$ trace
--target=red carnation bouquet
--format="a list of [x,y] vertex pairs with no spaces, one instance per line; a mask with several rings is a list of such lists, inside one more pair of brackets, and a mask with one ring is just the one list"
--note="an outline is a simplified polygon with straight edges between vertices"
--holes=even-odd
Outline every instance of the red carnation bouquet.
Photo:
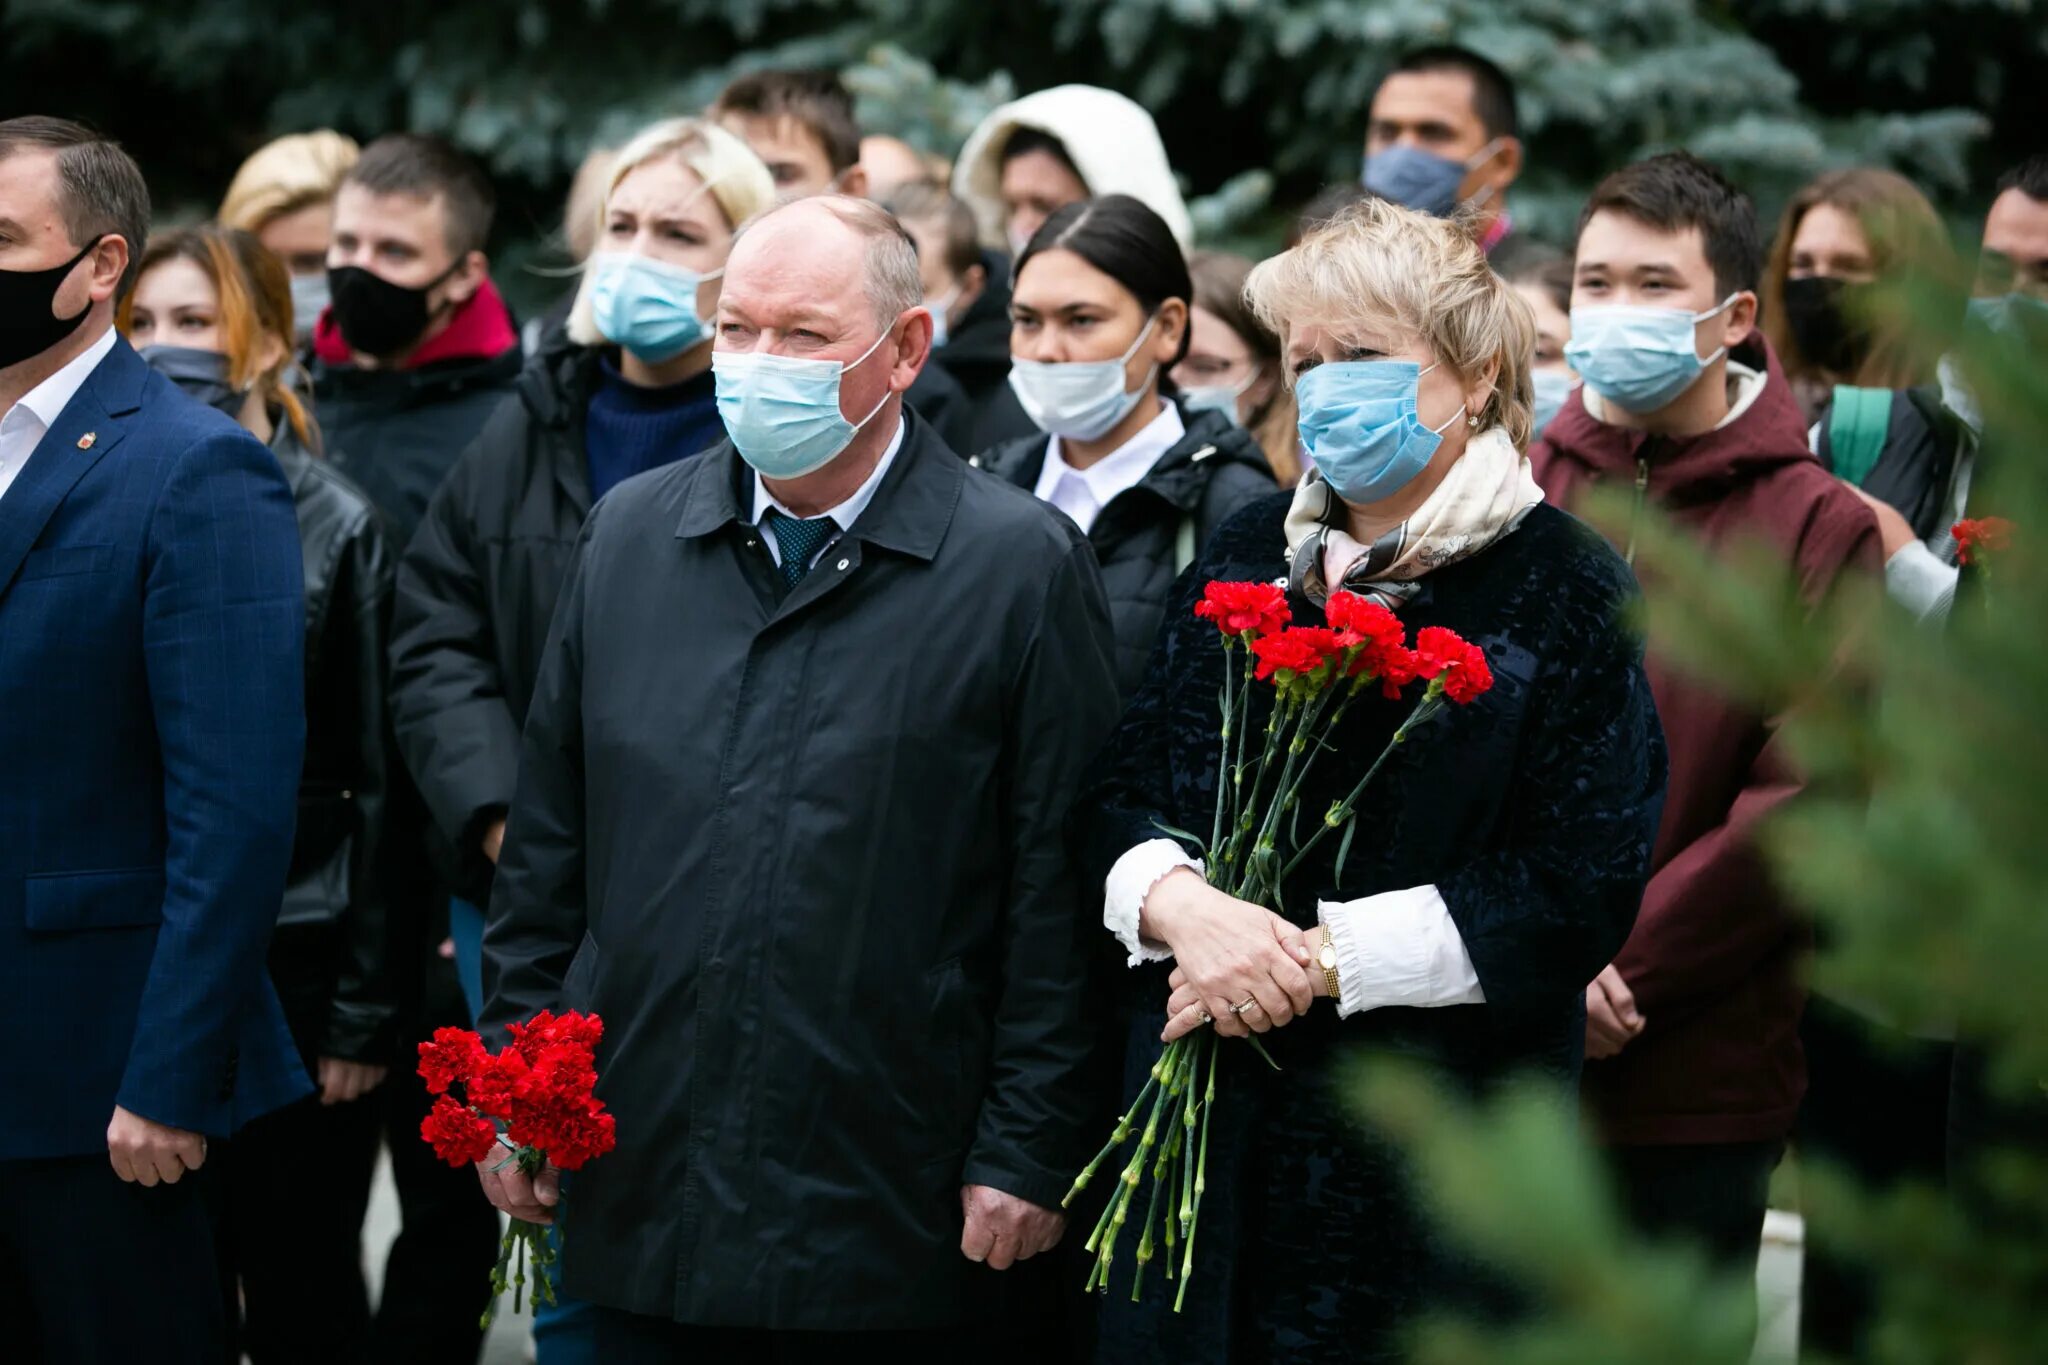
[[[1356,804],[1387,759],[1416,729],[1447,706],[1471,704],[1494,684],[1484,652],[1444,627],[1424,627],[1409,645],[1406,630],[1388,608],[1350,592],[1334,592],[1325,607],[1325,626],[1293,626],[1285,590],[1275,583],[1211,581],[1193,613],[1217,626],[1225,653],[1217,798],[1210,839],[1161,825],[1162,831],[1203,851],[1211,884],[1244,901],[1285,913],[1282,887],[1288,875],[1329,835],[1339,835],[1335,867],[1340,878],[1356,832]],[[1085,1247],[1095,1258],[1086,1287],[1107,1292],[1115,1248],[1149,1168],[1151,1187],[1144,1211],[1130,1296],[1138,1301],[1146,1268],[1163,1243],[1167,1280],[1180,1279],[1173,1309],[1180,1312],[1193,1268],[1199,1208],[1205,1191],[1209,1120],[1217,1095],[1218,1036],[1203,1028],[1167,1044],[1142,1090],[1062,1202],[1070,1204],[1143,1121],[1138,1141]],[[1397,701],[1419,682],[1423,685],[1412,710],[1358,783],[1329,806],[1304,833],[1300,827],[1302,787],[1352,703],[1370,687]],[[1271,685],[1275,699],[1256,753],[1250,752],[1251,701],[1260,685]],[[1255,1034],[1248,1041],[1272,1065]]]
[[2004,550],[2009,546],[2014,524],[2004,518],[1992,516],[1983,518],[1958,520],[1951,528],[1951,534],[1958,547],[1958,564],[1982,568],[1988,552]]
[[[473,1031],[444,1026],[419,1047],[418,1072],[437,1099],[421,1127],[422,1136],[451,1168],[477,1164],[503,1147],[506,1161],[531,1177],[548,1164],[571,1172],[616,1146],[615,1119],[593,1094],[596,1078],[594,1051],[603,1034],[601,1017],[570,1012],[558,1017],[544,1010],[526,1023],[510,1025],[513,1043],[492,1055]],[[488,1327],[500,1295],[512,1288],[515,1314],[520,1310],[531,1261],[534,1300],[554,1305],[550,1272],[556,1257],[545,1225],[512,1218],[491,1278],[493,1294],[481,1321]]]

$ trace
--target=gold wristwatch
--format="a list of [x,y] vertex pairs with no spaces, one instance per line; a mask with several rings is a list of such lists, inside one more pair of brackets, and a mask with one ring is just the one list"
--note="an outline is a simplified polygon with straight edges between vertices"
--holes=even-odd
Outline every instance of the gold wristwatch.
[[1341,999],[1341,988],[1338,970],[1338,959],[1327,925],[1322,927],[1322,940],[1315,959],[1324,974],[1329,998],[1335,1003]]

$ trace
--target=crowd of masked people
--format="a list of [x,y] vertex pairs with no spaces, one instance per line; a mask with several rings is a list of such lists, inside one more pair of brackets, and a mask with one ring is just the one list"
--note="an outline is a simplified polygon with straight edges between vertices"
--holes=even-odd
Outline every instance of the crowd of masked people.
[[[1636,595],[1634,525],[1608,542],[1566,514],[1602,484],[1661,510],[1718,556],[1756,540],[1784,558],[1811,603],[1867,575],[1936,629],[1959,580],[1951,524],[1976,507],[1980,417],[1960,372],[1862,303],[1881,282],[1957,273],[1959,256],[1928,197],[1889,169],[1837,169],[1799,190],[1768,240],[1743,189],[1683,151],[1616,168],[1591,192],[1571,242],[1534,240],[1513,213],[1524,156],[1511,81],[1474,53],[1440,47],[1400,60],[1362,114],[1362,176],[1318,195],[1272,260],[1201,250],[1153,118],[1114,90],[1062,85],[995,109],[949,163],[861,128],[831,73],[764,70],[584,161],[563,218],[577,277],[553,307],[522,322],[492,278],[493,186],[472,159],[431,136],[296,133],[250,155],[209,221],[153,230],[143,170],[103,136],[53,117],[0,121],[0,1020],[0,1288],[17,1360],[474,1361],[501,1211],[566,1225],[557,1298],[535,1323],[539,1361],[929,1359],[938,1351],[1112,1361],[1395,1360],[1399,1328],[1427,1307],[1513,1308],[1429,1231],[1397,1158],[1345,1115],[1326,1079],[1347,1047],[1386,1048],[1473,1083],[1531,1071],[1578,1090],[1630,1216],[1753,1271],[1772,1174],[1792,1141],[1882,1179],[1940,1171],[1949,1136],[1952,1048],[1807,991],[1809,934],[1751,837],[1803,784],[1775,722],[1687,678],[1620,625]],[[1223,895],[1180,830],[1210,828],[1222,654],[1188,607],[1209,578],[1283,581],[1302,623],[1344,588],[1484,644],[1497,682],[1486,700],[1372,788],[1354,858],[1304,867],[1292,920]],[[1288,1069],[1231,1063],[1189,1311],[1081,1295],[1086,1258],[1059,1202],[1165,1029],[1263,1034]],[[441,1166],[419,1135],[431,1102],[411,1060],[437,1026],[487,1027],[575,1006],[606,1018],[600,1065],[621,1148],[574,1177]],[[2033,156],[1990,190],[1967,326],[2048,331],[2048,156]],[[1870,1314],[1855,1274],[1809,1258],[1808,1340],[1853,1352]],[[360,1231],[381,1150],[402,1212],[372,1307]],[[1366,702],[1321,777],[1349,785],[1401,717]]]

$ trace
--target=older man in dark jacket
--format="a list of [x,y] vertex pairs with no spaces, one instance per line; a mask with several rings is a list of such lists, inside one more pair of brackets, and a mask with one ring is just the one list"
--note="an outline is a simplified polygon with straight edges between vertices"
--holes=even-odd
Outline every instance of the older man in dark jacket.
[[[1071,879],[1060,828],[1074,789],[1116,711],[1108,609],[1090,549],[1069,523],[1021,492],[966,467],[901,402],[930,351],[913,244],[890,217],[862,201],[831,197],[792,203],[750,227],[733,249],[720,306],[716,380],[730,444],[622,484],[592,512],[544,654],[485,943],[486,1022],[499,1027],[542,1008],[595,1010],[606,1018],[600,1093],[618,1116],[619,1149],[578,1174],[569,1208],[566,1289],[601,1306],[604,1360],[670,1360],[715,1350],[781,1360],[797,1347],[822,1360],[891,1349],[912,1360],[973,1318],[987,1272],[1051,1247],[1063,1231],[1058,1203],[1087,1144],[1085,966],[1090,915]],[[494,1203],[525,1218],[550,1218],[556,1182],[481,1167]]]

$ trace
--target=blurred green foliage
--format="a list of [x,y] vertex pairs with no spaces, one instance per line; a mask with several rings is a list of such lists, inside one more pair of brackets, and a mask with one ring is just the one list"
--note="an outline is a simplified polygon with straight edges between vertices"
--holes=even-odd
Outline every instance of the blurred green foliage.
[[[1964,304],[1949,282],[1908,281],[1878,305],[1908,310],[1922,336],[1955,338],[1949,360],[1981,412],[1981,445],[1968,513],[2015,522],[2011,545],[1967,569],[1946,621],[1918,622],[1883,597],[1881,584],[1851,585],[1817,613],[1801,605],[1781,559],[1759,550],[1719,561],[1661,522],[1643,536],[1637,563],[1652,585],[1650,636],[1678,665],[1783,718],[1786,735],[1811,778],[1807,795],[1766,826],[1765,843],[1779,876],[1817,921],[1816,988],[1913,1031],[1950,1027],[1985,1062],[1989,1087],[2018,1132],[2048,1132],[2048,913],[2048,784],[2048,635],[2041,630],[2048,572],[2041,531],[2048,520],[2048,326],[2028,338],[1953,325]],[[1423,1331],[1416,1359],[1436,1365],[1561,1365],[1565,1362],[1739,1362],[1748,1356],[1735,1318],[1749,1287],[1715,1282],[1684,1248],[1643,1246],[1620,1225],[1574,1115],[1553,1097],[1517,1091],[1479,1109],[1439,1097],[1412,1077],[1365,1067],[1358,1088],[1367,1113],[1406,1143],[1446,1229],[1526,1288],[1542,1312],[1511,1330],[1438,1322]],[[1836,1169],[1803,1164],[1797,1185],[1809,1236],[1874,1273],[1876,1314],[1862,1360],[1888,1365],[2019,1365],[2048,1351],[2048,1146],[1967,1152],[1953,1188],[1862,1189]],[[1619,498],[1591,515],[1620,528],[1630,514]]]
[[501,243],[528,245],[554,227],[567,176],[587,148],[654,116],[699,108],[733,71],[770,64],[821,64],[846,70],[868,125],[949,155],[980,113],[1009,94],[1073,80],[1122,88],[1156,112],[1172,159],[1194,195],[1205,234],[1274,246],[1284,215],[1259,213],[1269,194],[1284,207],[1357,172],[1366,110],[1380,74],[1405,48],[1456,40],[1499,60],[1519,81],[1532,169],[1514,199],[1524,226],[1558,237],[1599,173],[1650,150],[1681,144],[1720,160],[1770,208],[1801,180],[1827,165],[1876,160],[1916,176],[1950,208],[1979,206],[1986,181],[2039,136],[2038,94],[2048,76],[2048,0],[1162,0],[1024,0],[1003,4],[910,0],[457,0],[429,5],[223,0],[13,0],[0,22],[0,84],[6,112],[44,111],[88,118],[132,145],[172,213],[205,212],[243,154],[274,133],[330,124],[362,137],[399,127],[447,133],[488,161],[506,198]]

